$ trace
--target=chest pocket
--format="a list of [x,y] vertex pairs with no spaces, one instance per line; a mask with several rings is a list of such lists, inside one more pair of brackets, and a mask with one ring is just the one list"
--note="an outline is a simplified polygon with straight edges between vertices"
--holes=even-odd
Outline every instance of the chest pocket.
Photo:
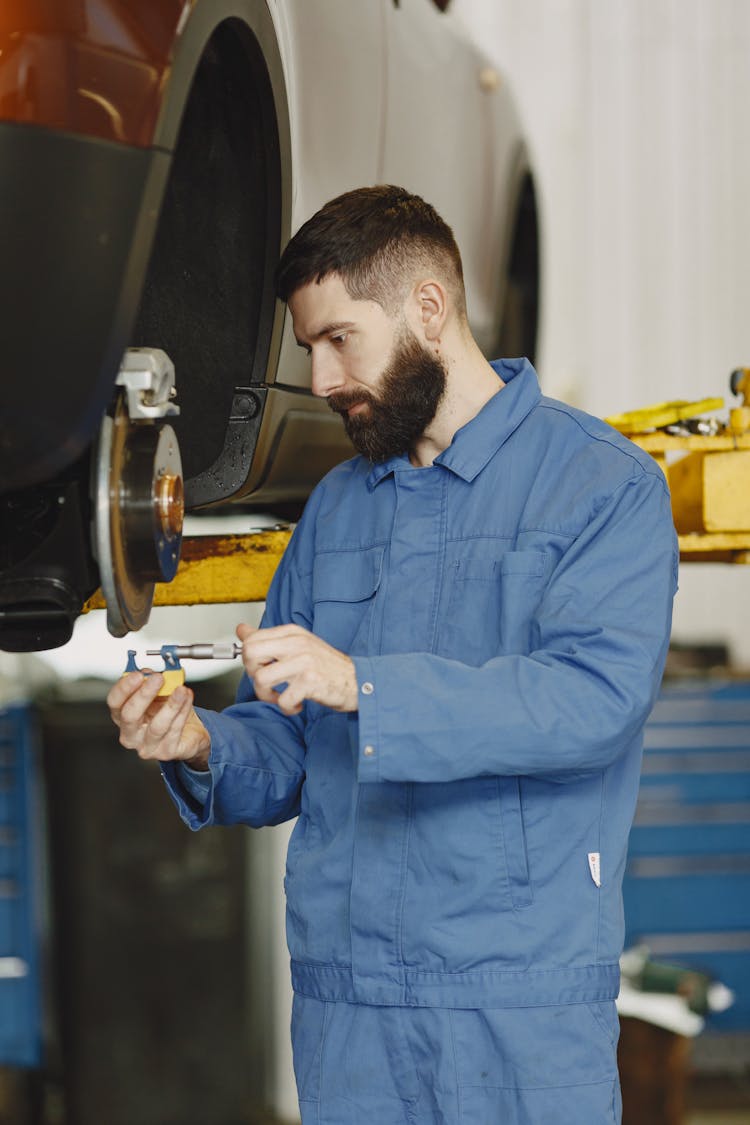
[[478,558],[458,559],[449,569],[449,587],[443,644],[452,646],[452,655],[466,662],[479,665],[499,654],[527,654],[531,649],[532,621],[544,590],[547,556],[543,551],[527,550],[506,552],[494,558]]
[[335,647],[348,654],[363,655],[369,651],[369,638],[375,597],[381,581],[384,547],[375,547],[362,550],[327,552],[317,555],[314,561],[312,587],[314,632]]

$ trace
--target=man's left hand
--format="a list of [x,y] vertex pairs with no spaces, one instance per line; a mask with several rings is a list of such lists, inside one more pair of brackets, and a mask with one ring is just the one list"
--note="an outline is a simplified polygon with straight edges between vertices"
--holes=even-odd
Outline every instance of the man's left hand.
[[[243,645],[243,660],[246,672],[253,682],[256,698],[275,704],[286,714],[292,715],[300,712],[306,699],[342,712],[358,710],[356,671],[351,658],[308,631],[296,625],[257,629],[241,623],[235,630]],[[284,684],[283,690],[276,689]]]

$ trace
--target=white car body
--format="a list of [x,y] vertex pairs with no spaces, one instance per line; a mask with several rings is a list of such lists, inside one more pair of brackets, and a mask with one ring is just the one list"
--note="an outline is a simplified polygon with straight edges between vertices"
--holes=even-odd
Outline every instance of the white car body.
[[[372,183],[395,183],[428,199],[452,227],[463,256],[471,328],[484,348],[496,343],[503,296],[503,279],[520,176],[528,170],[528,158],[515,105],[507,84],[486,57],[480,54],[459,20],[450,10],[440,13],[432,0],[385,0],[344,4],[339,0],[272,2],[270,6],[279,35],[290,112],[292,171],[291,229],[295,230],[326,201],[345,190]],[[276,381],[309,387],[309,365],[285,348]]]

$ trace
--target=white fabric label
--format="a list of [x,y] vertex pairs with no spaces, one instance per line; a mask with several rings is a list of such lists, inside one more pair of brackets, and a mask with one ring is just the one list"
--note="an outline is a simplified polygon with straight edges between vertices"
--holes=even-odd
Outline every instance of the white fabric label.
[[600,852],[588,853],[588,860],[591,876],[593,881],[597,887],[601,887],[600,866]]

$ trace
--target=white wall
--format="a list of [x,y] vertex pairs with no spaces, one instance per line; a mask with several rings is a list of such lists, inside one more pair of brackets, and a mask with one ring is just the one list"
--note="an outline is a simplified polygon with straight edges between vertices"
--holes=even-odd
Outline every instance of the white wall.
[[[544,272],[539,370],[546,391],[602,416],[664,399],[728,395],[728,374],[737,365],[750,365],[750,9],[746,0],[454,0],[455,7],[504,71],[517,96],[535,160],[542,207]],[[728,638],[737,661],[750,667],[750,573],[745,567],[683,565],[673,628],[676,640]]]

